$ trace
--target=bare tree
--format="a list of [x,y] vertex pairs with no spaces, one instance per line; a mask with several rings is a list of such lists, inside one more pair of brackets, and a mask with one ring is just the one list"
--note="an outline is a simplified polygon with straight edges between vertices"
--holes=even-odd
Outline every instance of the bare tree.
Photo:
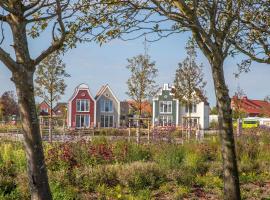
[[50,113],[49,114],[49,141],[52,142],[52,131],[53,125],[52,121],[53,111],[53,106],[61,97],[62,94],[63,96],[67,85],[66,86],[64,78],[69,77],[71,76],[65,71],[65,65],[59,56],[58,53],[53,53],[42,61],[39,65],[36,72],[35,85],[35,92],[37,96],[41,97],[44,101],[48,102],[51,109]]
[[224,183],[224,197],[229,200],[240,199],[240,191],[234,139],[232,123],[230,100],[229,93],[224,76],[224,61],[231,52],[233,42],[241,30],[240,19],[240,14],[243,10],[247,2],[242,0],[224,0],[218,1],[214,0],[196,1],[172,0],[156,1],[158,0],[144,0],[138,1],[128,0],[116,1],[115,10],[121,8],[117,24],[121,24],[118,27],[119,37],[125,40],[134,39],[146,34],[155,33],[156,38],[152,39],[152,42],[175,33],[186,31],[190,31],[194,39],[201,50],[208,60],[211,66],[217,101],[219,117],[219,125],[222,144],[223,169]]
[[190,40],[186,48],[188,56],[182,63],[179,63],[179,65],[176,71],[174,83],[174,91],[175,97],[180,100],[178,101],[180,102],[187,106],[188,114],[188,138],[190,138],[192,121],[191,120],[191,113],[193,109],[194,104],[196,104],[203,100],[202,97],[205,98],[205,92],[204,88],[206,85],[206,81],[204,81],[203,77],[204,75],[202,69],[202,65],[197,65],[196,60],[195,62],[196,57],[196,53],[194,44],[192,40]]
[[[113,35],[115,32],[111,30],[107,34],[108,21],[113,24],[113,19],[105,14],[109,9],[105,6],[99,5],[100,1],[91,0],[87,1],[77,0],[4,0],[0,0],[0,10],[1,8],[0,20],[1,36],[0,45],[5,44],[13,47],[13,51],[9,51],[0,46],[0,61],[12,72],[12,80],[15,84],[18,98],[19,109],[21,117],[27,161],[30,190],[32,199],[41,199],[48,200],[52,199],[48,181],[47,173],[41,139],[38,119],[35,105],[33,76],[38,64],[52,53],[58,50],[65,50],[73,47],[79,42],[95,40],[102,43],[107,35]],[[48,42],[48,47],[39,53],[35,52],[36,58],[29,48],[29,38],[34,39],[31,41],[37,41],[40,36],[45,32],[51,32],[51,42]],[[8,40],[5,40],[5,30],[9,29],[12,35],[12,43],[8,45]]]

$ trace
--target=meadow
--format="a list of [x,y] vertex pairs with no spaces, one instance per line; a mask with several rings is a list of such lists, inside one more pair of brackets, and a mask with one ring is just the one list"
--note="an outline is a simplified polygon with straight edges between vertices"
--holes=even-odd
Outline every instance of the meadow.
[[[153,142],[149,144],[137,144],[126,140],[110,141],[101,136],[91,141],[80,140],[76,142],[54,143],[44,143],[44,150],[51,190],[55,200],[89,199],[136,199],[140,200],[151,199],[223,199],[222,160],[220,150],[219,136],[207,136],[203,142],[192,140],[183,144],[179,144],[160,142]],[[244,199],[270,199],[270,134],[268,130],[260,129],[252,129],[236,139],[237,155],[242,197]],[[26,163],[25,153],[21,142],[0,140],[0,199],[30,199],[27,182]]]

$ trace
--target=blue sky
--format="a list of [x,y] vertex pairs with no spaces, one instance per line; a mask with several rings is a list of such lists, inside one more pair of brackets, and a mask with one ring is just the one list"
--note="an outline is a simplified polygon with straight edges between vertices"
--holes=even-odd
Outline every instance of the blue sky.
[[[125,93],[127,90],[126,82],[129,76],[129,72],[126,68],[128,58],[132,57],[144,52],[143,38],[132,41],[126,41],[115,40],[107,44],[100,46],[94,43],[87,43],[78,45],[77,48],[72,49],[63,56],[63,59],[66,64],[66,70],[72,76],[66,80],[67,86],[66,92],[60,101],[67,101],[72,94],[76,86],[81,83],[88,84],[94,96],[102,84],[108,83],[114,91],[121,101],[128,98]],[[185,46],[189,36],[187,32],[183,34],[173,35],[156,42],[148,44],[149,48],[148,53],[155,62],[159,72],[156,82],[161,85],[164,83],[173,83],[174,75],[178,63],[182,61],[186,57]],[[270,94],[268,86],[270,70],[270,66],[263,64],[253,63],[250,72],[246,74],[242,74],[238,80],[234,77],[233,73],[237,71],[237,65],[241,60],[240,56],[235,58],[228,58],[225,62],[224,66],[226,82],[229,88],[231,96],[239,85],[245,92],[249,98],[261,99]],[[197,63],[203,63],[204,67],[205,80],[207,81],[206,92],[211,106],[215,106],[215,95],[213,85],[212,77],[209,64],[205,57],[198,51]],[[11,74],[4,65],[0,62],[0,94],[8,90],[15,90],[14,84],[10,80]],[[39,54],[39,52],[47,46],[49,41],[45,34],[38,40],[29,40],[31,54],[33,57]],[[6,42],[3,47],[12,53],[10,45],[10,33],[6,30]]]

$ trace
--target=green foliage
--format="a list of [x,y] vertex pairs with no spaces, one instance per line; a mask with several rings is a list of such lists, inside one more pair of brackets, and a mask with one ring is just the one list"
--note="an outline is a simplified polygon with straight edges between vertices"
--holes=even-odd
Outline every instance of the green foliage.
[[[123,140],[117,141],[109,141],[102,136],[91,141],[84,141],[64,143],[44,143],[45,154],[51,188],[54,199],[89,199],[90,196],[94,196],[100,199],[161,199],[166,197],[170,199],[177,199],[192,198],[196,193],[196,189],[206,193],[215,195],[215,199],[221,199],[223,187],[222,161],[220,150],[220,144],[218,139],[211,139],[207,140],[203,143],[196,143],[191,141],[183,145],[161,144],[140,145]],[[244,195],[248,196],[254,193],[258,196],[263,193],[256,189],[244,188],[251,184],[262,185],[256,187],[263,187],[270,178],[270,162],[269,135],[261,134],[260,136],[254,135],[250,136],[244,135],[237,139],[237,152],[239,164],[240,176]],[[30,199],[29,195],[27,180],[25,157],[22,144],[17,142],[0,141],[0,199]]]
[[70,77],[70,76],[65,70],[65,66],[58,53],[54,53],[52,54],[42,61],[37,68],[35,82],[35,89],[36,95],[40,97],[46,101],[52,108],[52,104],[56,102],[60,99],[61,95],[63,95],[66,89],[65,78]]
[[181,167],[183,163],[184,158],[187,153],[183,147],[176,145],[164,145],[164,149],[162,148],[158,150],[159,152],[155,154],[155,161],[161,166],[159,167],[163,167],[167,169],[176,169]]
[[145,54],[147,55],[139,55],[134,57],[130,59],[128,59],[128,64],[127,69],[129,69],[131,73],[131,75],[127,82],[128,90],[127,95],[131,97],[136,103],[138,105],[136,105],[138,113],[137,114],[141,115],[142,113],[142,104],[146,99],[151,97],[156,94],[157,90],[157,86],[155,83],[155,79],[157,75],[158,71],[156,67],[155,66],[155,62],[152,62],[149,55]]
[[120,180],[123,184],[127,186],[134,192],[145,189],[157,189],[166,180],[165,175],[157,165],[153,163],[152,163],[135,162],[128,165],[125,165],[123,169],[121,170],[120,175]]
[[179,63],[179,65],[177,69],[175,74],[174,87],[174,93],[176,98],[181,102],[187,105],[189,113],[193,112],[192,111],[191,105],[196,104],[206,99],[205,94],[204,87],[206,86],[206,82],[205,82],[203,77],[204,75],[202,69],[202,65],[198,66],[195,60],[196,58],[196,54],[194,41],[190,40],[186,48],[187,49],[188,57],[181,63]]

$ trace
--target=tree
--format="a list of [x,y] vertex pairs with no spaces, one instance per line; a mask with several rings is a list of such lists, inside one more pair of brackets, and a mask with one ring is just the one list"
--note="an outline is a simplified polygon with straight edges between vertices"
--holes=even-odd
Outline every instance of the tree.
[[246,1],[240,0],[228,0],[214,1],[210,0],[200,1],[168,0],[163,1],[151,0],[134,1],[132,0],[115,1],[115,10],[122,12],[118,16],[119,37],[125,40],[130,39],[134,39],[146,34],[155,33],[156,37],[153,41],[166,37],[174,33],[179,33],[185,31],[190,31],[197,44],[210,63],[213,77],[219,116],[219,125],[222,147],[224,187],[224,198],[230,200],[240,199],[240,190],[233,131],[231,112],[230,100],[228,88],[225,81],[224,72],[224,61],[230,54],[233,46],[234,40],[242,29],[240,21],[240,16],[245,6],[249,6]]
[[212,115],[217,115],[218,113],[217,107],[215,106],[211,108],[210,113]]
[[[77,42],[91,41],[95,40],[100,43],[104,42],[107,36],[116,33],[112,30],[106,31],[108,27],[114,23],[113,18],[106,14],[109,10],[108,7],[100,5],[100,1],[90,0],[28,0],[0,0],[0,6],[1,10],[0,19],[1,36],[0,45],[6,43],[6,46],[11,46],[14,51],[0,47],[0,61],[12,72],[12,80],[15,84],[18,98],[19,109],[21,117],[25,148],[26,152],[29,186],[32,200],[43,199],[50,200],[52,198],[48,182],[47,170],[45,164],[38,119],[35,104],[33,75],[39,63],[51,54],[59,50],[64,51],[75,46]],[[41,34],[47,34],[48,42],[48,47],[41,52],[37,52],[33,55],[29,47],[30,42],[36,41],[40,38]],[[10,30],[12,36],[10,45],[5,38],[4,28]]]
[[251,63],[253,61],[260,63],[265,63],[270,64],[270,48],[269,44],[270,40],[269,41],[270,35],[270,9],[269,11],[270,3],[268,0],[254,0],[245,3],[246,5],[241,13],[240,19],[241,24],[243,27],[240,32],[237,36],[233,43],[239,52],[246,54],[249,58],[243,61],[239,66],[240,72],[244,71],[248,71]]
[[243,111],[242,104],[243,98],[245,95],[245,93],[243,89],[242,89],[238,86],[234,96],[233,95],[233,100],[232,102],[233,106],[232,117],[235,119],[237,119],[237,136],[240,136],[242,132],[242,126],[241,119],[245,116],[245,112]]
[[239,87],[237,87],[237,91],[236,91],[234,96],[233,97],[233,118],[236,119],[243,119],[241,118],[245,117],[245,112],[243,111],[242,104],[242,100],[245,95],[245,94],[244,90]]
[[[128,63],[127,69],[129,69],[131,73],[131,77],[129,78],[127,82],[128,90],[127,95],[129,95],[135,102],[137,109],[138,107],[137,114],[139,118],[142,116],[142,107],[143,103],[146,99],[151,97],[155,94],[157,90],[157,86],[155,84],[155,80],[158,71],[155,66],[155,62],[152,62],[149,55],[145,54],[146,55],[139,55],[127,60],[129,64]],[[138,125],[139,129],[137,131],[137,142],[141,141],[140,140],[140,118],[138,121]]]
[[8,121],[11,116],[14,115],[18,116],[19,114],[18,108],[18,104],[16,98],[16,97],[13,91],[7,91],[3,93],[0,100],[2,115],[3,119],[7,121]]
[[36,77],[35,82],[36,84],[35,89],[36,95],[42,98],[47,102],[48,102],[51,109],[51,111],[49,114],[49,141],[52,142],[52,116],[53,114],[52,110],[53,106],[61,97],[62,94],[63,96],[67,85],[66,86],[64,78],[69,77],[71,76],[65,71],[65,65],[57,53],[54,53],[52,54],[46,58],[40,63],[36,72]]
[[188,138],[190,138],[191,130],[191,122],[192,124],[191,118],[191,114],[193,106],[193,105],[198,103],[202,101],[202,97],[205,98],[204,95],[205,93],[204,88],[206,84],[206,83],[203,78],[203,76],[202,65],[199,66],[195,61],[196,55],[195,47],[193,41],[189,41],[188,45],[186,48],[188,55],[188,57],[181,63],[179,63],[179,65],[176,71],[174,83],[174,93],[176,98],[182,103],[188,107]]

